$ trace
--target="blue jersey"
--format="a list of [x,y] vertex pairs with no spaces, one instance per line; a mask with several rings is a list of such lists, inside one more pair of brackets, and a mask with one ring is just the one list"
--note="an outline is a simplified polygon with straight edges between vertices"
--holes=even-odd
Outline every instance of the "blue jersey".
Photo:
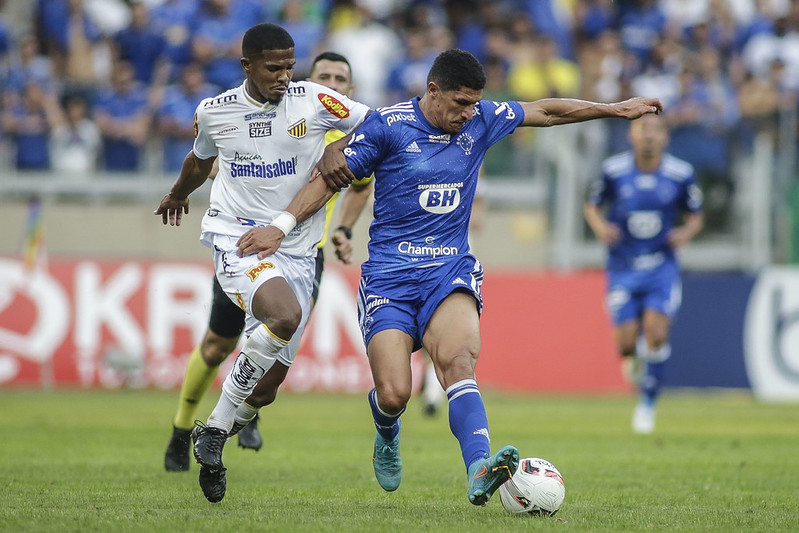
[[688,163],[668,154],[664,154],[660,166],[654,173],[643,172],[636,168],[633,153],[626,152],[609,158],[603,165],[602,178],[591,187],[588,202],[597,205],[608,204],[607,220],[620,228],[622,235],[621,241],[609,248],[608,271],[635,270],[651,270],[666,262],[675,261],[675,253],[666,240],[680,212],[696,213],[702,211],[702,195],[696,183],[693,167]]
[[369,258],[362,268],[363,274],[430,266],[446,262],[469,252],[468,230],[479,170],[487,149],[516,128],[524,118],[523,108],[516,102],[495,102],[484,100],[475,104],[473,120],[467,122],[458,134],[449,134],[429,123],[419,108],[419,98],[378,109],[368,117],[344,152],[349,167],[356,176],[375,176],[374,219],[370,227]]

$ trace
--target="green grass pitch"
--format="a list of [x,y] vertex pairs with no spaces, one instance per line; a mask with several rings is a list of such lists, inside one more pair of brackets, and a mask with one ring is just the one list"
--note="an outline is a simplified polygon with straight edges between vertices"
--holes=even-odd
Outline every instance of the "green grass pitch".
[[[0,391],[0,527],[2,531],[114,532],[137,531],[307,531],[311,532],[406,531],[496,532],[513,531],[799,531],[799,409],[796,404],[762,404],[743,393],[667,393],[662,400],[655,435],[633,435],[629,428],[633,396],[526,396],[484,392],[491,427],[492,451],[505,444],[515,444],[523,455],[547,458],[561,470],[567,485],[566,501],[557,516],[548,518],[516,517],[504,512],[497,495],[484,507],[472,507],[466,497],[466,478],[457,443],[449,431],[446,413],[427,419],[416,397],[403,417],[402,453],[404,468],[402,487],[394,493],[384,493],[375,482],[370,459],[374,432],[365,395],[284,394],[261,416],[265,447],[258,453],[238,448],[234,439],[226,446],[224,458],[228,471],[228,492],[221,504],[207,503],[197,483],[197,464],[187,473],[165,473],[162,464],[178,393],[154,391]],[[199,416],[205,419],[218,395],[216,390],[200,405]]]

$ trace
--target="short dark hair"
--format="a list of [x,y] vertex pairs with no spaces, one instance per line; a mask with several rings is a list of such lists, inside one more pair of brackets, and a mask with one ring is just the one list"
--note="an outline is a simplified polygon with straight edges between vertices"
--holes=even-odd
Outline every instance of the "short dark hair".
[[242,40],[242,56],[250,58],[259,56],[263,50],[283,50],[296,47],[294,41],[290,34],[283,28],[277,25],[269,23],[262,23],[254,26],[247,30]]
[[486,84],[486,75],[482,65],[471,53],[458,49],[450,49],[439,54],[435,60],[428,74],[427,83],[434,82],[444,91],[456,90],[464,87],[475,90],[483,90]]
[[336,52],[327,51],[319,54],[315,57],[312,63],[311,72],[319,61],[326,60],[334,62],[340,62],[345,63],[348,67],[350,71],[352,71],[351,66],[349,62],[346,57]]

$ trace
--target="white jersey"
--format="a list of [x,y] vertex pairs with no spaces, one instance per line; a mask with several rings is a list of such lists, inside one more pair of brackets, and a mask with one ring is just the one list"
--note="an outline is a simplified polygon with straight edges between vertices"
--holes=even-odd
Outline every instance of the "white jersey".
[[[291,83],[284,97],[277,105],[257,102],[246,91],[246,81],[241,86],[204,100],[198,105],[195,116],[195,131],[194,154],[202,160],[217,156],[219,169],[211,189],[210,206],[202,221],[202,242],[212,248],[215,235],[241,236],[251,227],[268,225],[279,213],[285,210],[298,191],[308,182],[312,169],[321,157],[325,146],[325,133],[334,128],[348,133],[362,122],[370,108],[319,84],[303,81]],[[280,248],[283,253],[298,256],[315,255],[324,230],[325,213],[322,209],[309,219],[297,225],[283,241]]]

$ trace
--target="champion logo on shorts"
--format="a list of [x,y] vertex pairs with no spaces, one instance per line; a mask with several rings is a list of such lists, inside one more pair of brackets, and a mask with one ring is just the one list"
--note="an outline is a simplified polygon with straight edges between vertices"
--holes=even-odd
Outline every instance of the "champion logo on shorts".
[[263,261],[248,270],[247,271],[247,275],[251,281],[255,281],[261,272],[267,269],[274,269],[274,264],[268,261]]

